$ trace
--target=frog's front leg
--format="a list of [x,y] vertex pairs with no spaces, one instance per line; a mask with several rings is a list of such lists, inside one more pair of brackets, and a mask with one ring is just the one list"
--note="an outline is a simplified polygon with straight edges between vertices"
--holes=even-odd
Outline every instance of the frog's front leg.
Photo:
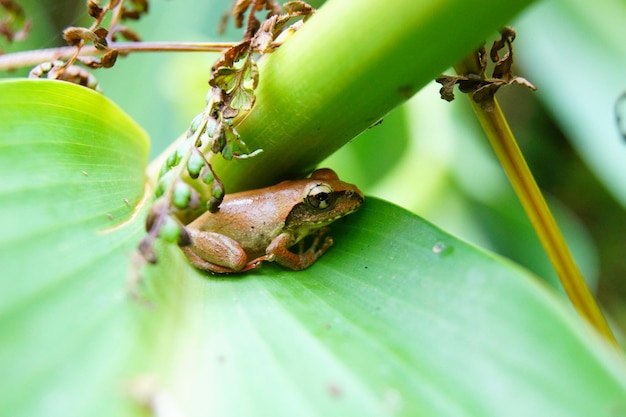
[[194,230],[188,227],[187,231],[191,240],[191,244],[181,248],[192,264],[196,268],[216,273],[231,273],[242,272],[259,267],[262,261],[268,257],[258,258],[248,262],[246,253],[242,246],[235,240],[227,236],[218,233]]
[[288,249],[295,244],[296,237],[292,234],[286,232],[281,234],[272,241],[266,250],[266,255],[272,260],[287,268],[295,270],[302,270],[307,268],[313,264],[333,243],[332,237],[324,237],[324,241],[320,246],[320,242],[329,228],[322,228],[315,232],[314,240],[310,247],[304,251],[300,250],[297,255]]

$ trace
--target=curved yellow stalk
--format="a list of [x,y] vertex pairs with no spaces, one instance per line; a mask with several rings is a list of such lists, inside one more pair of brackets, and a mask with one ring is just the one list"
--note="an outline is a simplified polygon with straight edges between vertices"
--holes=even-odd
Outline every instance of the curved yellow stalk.
[[[570,251],[550,210],[547,205],[519,148],[498,103],[494,97],[494,111],[486,111],[468,95],[469,100],[492,146],[531,222],[571,302],[580,315],[587,319],[597,331],[613,344],[617,344],[615,337],[576,264]],[[458,74],[479,73],[480,69],[476,66],[474,58],[469,58],[454,68]]]

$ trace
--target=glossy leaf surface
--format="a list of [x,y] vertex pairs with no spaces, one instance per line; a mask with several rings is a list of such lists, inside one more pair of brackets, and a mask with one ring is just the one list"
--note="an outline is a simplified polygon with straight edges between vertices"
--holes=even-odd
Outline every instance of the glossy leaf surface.
[[136,211],[144,197],[144,176],[148,147],[145,132],[101,94],[62,82],[5,81],[0,83],[0,273],[0,365],[5,377],[0,396],[0,414],[13,416],[54,415],[87,415],[98,409],[103,415],[117,415],[121,390],[117,385],[128,361],[128,355],[135,344],[125,292],[125,283],[129,269],[129,255],[139,235],[141,223]]

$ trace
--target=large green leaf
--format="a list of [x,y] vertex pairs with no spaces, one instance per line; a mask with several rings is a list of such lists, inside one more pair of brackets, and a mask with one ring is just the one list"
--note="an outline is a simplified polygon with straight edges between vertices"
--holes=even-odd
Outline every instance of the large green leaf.
[[150,403],[155,414],[178,409],[188,416],[331,415],[590,416],[600,410],[623,410],[626,406],[626,368],[621,357],[591,332],[557,296],[517,266],[463,243],[406,211],[376,199],[369,199],[361,211],[334,225],[335,246],[309,270],[294,273],[272,265],[239,277],[219,278],[192,269],[176,247],[160,248],[161,264],[144,269],[144,280],[139,286],[144,300],[132,300],[126,292],[130,255],[140,235],[141,218],[131,209],[142,201],[146,145],[143,133],[106,99],[86,89],[58,82],[0,82],[0,162],[2,206],[0,336],[0,365],[5,374],[0,407],[1,415],[135,415],[141,402]]
[[129,268],[128,254],[138,238],[140,229],[136,211],[144,196],[144,171],[147,160],[148,143],[144,132],[107,99],[91,90],[61,82],[3,81],[0,85],[0,313],[0,369],[4,370],[0,400],[0,415],[21,416],[63,415],[68,416],[95,415],[91,410],[99,410],[100,415],[116,415],[119,404],[121,372],[128,363],[129,350],[135,345],[124,287]]
[[152,364],[146,364],[145,374],[154,376],[189,415],[248,416],[339,415],[590,416],[600,409],[626,408],[626,369],[621,358],[584,326],[557,296],[520,268],[465,244],[406,211],[376,199],[369,199],[361,211],[334,226],[335,246],[309,270],[293,273],[271,265],[238,278],[215,278],[189,268],[176,249],[163,251],[166,274],[158,267],[149,272],[150,299],[158,308],[144,313],[144,327],[148,335],[157,335]]

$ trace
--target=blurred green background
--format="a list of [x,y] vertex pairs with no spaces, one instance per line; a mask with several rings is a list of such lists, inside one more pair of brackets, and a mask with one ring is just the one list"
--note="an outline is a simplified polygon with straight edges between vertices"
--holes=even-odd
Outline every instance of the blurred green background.
[[[614,112],[615,102],[626,87],[626,0],[601,0],[591,3],[581,0],[541,0],[510,23],[516,30],[516,73],[527,78],[540,89],[534,94],[521,87],[504,88],[498,95],[513,130],[583,272],[616,325],[626,330],[626,181],[626,143],[621,139]],[[359,184],[366,194],[385,198],[420,215],[448,231],[482,247],[498,252],[530,269],[558,288],[558,281],[532,229],[476,121],[464,96],[448,104],[439,98],[437,85],[433,83],[323,163],[337,170],[345,180]],[[193,117],[203,109],[210,68],[217,55],[206,53],[141,53],[120,59],[113,70],[94,71],[103,91],[144,127],[152,139],[151,155],[155,157],[186,128]],[[213,41],[238,40],[242,34],[231,26],[222,36],[216,29],[232,1],[152,0],[150,13],[140,21],[128,23],[146,41]],[[41,1],[22,1],[35,26],[28,41],[5,47],[7,51],[55,47],[64,44],[59,33],[68,25],[90,25],[83,0]],[[24,75],[28,69],[11,73],[3,72],[2,77]]]

